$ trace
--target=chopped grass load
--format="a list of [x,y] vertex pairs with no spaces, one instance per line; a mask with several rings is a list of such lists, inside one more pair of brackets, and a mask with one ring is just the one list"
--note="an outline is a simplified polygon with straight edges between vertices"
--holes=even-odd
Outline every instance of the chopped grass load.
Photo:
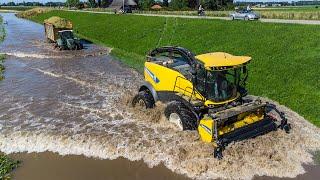
[[57,28],[63,28],[72,29],[72,25],[71,21],[67,20],[68,19],[61,18],[57,16],[52,16],[54,17],[51,17],[43,21],[46,23],[54,25]]
[[76,32],[92,41],[114,48],[112,53],[134,68],[142,71],[145,54],[150,50],[158,46],[167,45],[175,45],[185,47],[197,54],[219,51],[227,52],[236,55],[247,55],[252,57],[253,61],[249,66],[250,70],[250,74],[247,86],[251,94],[267,97],[286,105],[306,118],[316,125],[320,127],[320,90],[320,79],[318,78],[320,57],[319,51],[320,49],[320,31],[319,26],[313,25],[278,24],[269,23],[234,21],[191,19],[170,18],[160,17],[147,17],[128,15],[123,16],[119,15],[98,14],[78,12],[54,11],[45,13],[34,16],[31,19],[37,22],[42,23],[44,19],[54,16],[62,17],[72,21]]

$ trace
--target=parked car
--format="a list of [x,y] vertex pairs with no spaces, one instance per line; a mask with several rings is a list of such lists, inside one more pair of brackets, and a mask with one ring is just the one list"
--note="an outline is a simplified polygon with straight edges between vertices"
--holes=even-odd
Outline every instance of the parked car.
[[241,10],[231,13],[230,16],[232,20],[238,19],[245,20],[256,20],[260,19],[260,15],[257,13],[251,10],[252,11],[244,10],[246,9],[242,10]]

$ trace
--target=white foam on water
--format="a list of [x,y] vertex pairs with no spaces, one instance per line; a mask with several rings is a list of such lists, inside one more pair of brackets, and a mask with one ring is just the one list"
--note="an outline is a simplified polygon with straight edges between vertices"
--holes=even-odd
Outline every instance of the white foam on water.
[[305,172],[301,164],[312,163],[312,152],[320,149],[320,130],[308,122],[302,117],[289,109],[274,102],[281,111],[285,112],[287,117],[293,128],[289,135],[282,131],[275,131],[259,137],[231,144],[224,150],[224,159],[218,160],[213,157],[213,144],[201,142],[198,133],[194,131],[180,132],[162,116],[164,106],[158,103],[156,108],[146,112],[140,112],[128,107],[128,101],[132,99],[131,92],[137,89],[134,85],[138,83],[138,75],[131,74],[125,75],[115,75],[111,73],[104,73],[89,75],[78,70],[61,72],[57,69],[47,69],[33,68],[39,72],[47,76],[53,77],[56,82],[70,84],[65,88],[84,90],[78,93],[58,93],[50,91],[55,95],[47,97],[26,99],[5,93],[1,100],[3,112],[0,117],[0,151],[7,153],[22,152],[40,152],[49,151],[56,152],[62,155],[73,154],[106,159],[113,159],[124,157],[130,160],[142,160],[151,167],[162,163],[171,170],[195,179],[212,179],[216,178],[229,179],[251,179],[256,175],[282,177],[294,177]]
[[[294,177],[305,172],[302,166],[305,163],[309,164],[313,162],[311,152],[315,151],[320,149],[320,130],[305,120],[305,119],[289,109],[276,103],[279,109],[285,112],[287,117],[293,128],[291,133],[287,134],[283,131],[277,131],[252,139],[235,143],[228,146],[224,152],[224,159],[218,160],[213,157],[213,145],[201,142],[197,133],[189,131],[183,132],[178,132],[169,124],[163,119],[155,121],[142,119],[132,116],[124,110],[118,111],[106,110],[106,113],[114,112],[110,119],[106,120],[95,119],[86,124],[79,124],[76,122],[68,124],[74,129],[74,134],[64,133],[65,130],[57,131],[53,131],[42,129],[35,131],[8,131],[0,134],[0,151],[7,153],[22,152],[40,152],[49,151],[56,152],[62,155],[73,154],[106,159],[115,159],[120,157],[124,157],[130,160],[143,160],[151,167],[162,163],[174,172],[184,174],[191,178],[200,179],[214,178],[233,179],[251,179],[256,175],[262,176],[289,177]],[[123,112],[123,118],[115,119],[115,114]],[[99,112],[95,109],[85,109],[91,112],[92,116]],[[86,131],[79,131],[80,128]],[[84,107],[75,107],[82,109]],[[143,118],[147,116],[139,116]]]
[[20,58],[31,58],[42,59],[57,58],[59,57],[57,56],[52,56],[37,54],[30,53],[18,52],[12,52],[14,53],[9,52],[5,54],[9,56],[14,56]]

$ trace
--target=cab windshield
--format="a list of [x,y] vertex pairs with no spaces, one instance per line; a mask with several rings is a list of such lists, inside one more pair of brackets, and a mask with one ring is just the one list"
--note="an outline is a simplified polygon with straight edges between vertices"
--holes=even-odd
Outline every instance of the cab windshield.
[[212,100],[216,102],[220,102],[228,100],[236,97],[237,95],[237,89],[239,82],[240,76],[239,69],[233,69],[218,71],[210,71],[203,69],[201,69],[197,74],[197,87],[198,91],[205,95],[207,99],[208,99]]

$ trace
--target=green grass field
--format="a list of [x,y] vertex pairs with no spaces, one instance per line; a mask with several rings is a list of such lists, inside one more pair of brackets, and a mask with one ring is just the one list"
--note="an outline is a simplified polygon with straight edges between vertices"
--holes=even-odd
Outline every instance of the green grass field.
[[176,45],[188,48],[197,54],[216,51],[222,51],[237,55],[248,55],[253,57],[253,62],[249,65],[250,71],[250,76],[248,82],[248,88],[251,94],[268,97],[277,101],[293,109],[318,126],[320,126],[320,81],[319,74],[320,56],[319,52],[320,48],[320,26],[310,25],[278,24],[254,22],[192,19],[169,18],[159,17],[146,17],[127,15],[117,15],[95,14],[76,12],[52,11],[32,18],[32,20],[42,23],[44,19],[53,16],[60,16],[72,20],[75,26],[75,31],[83,37],[86,37],[94,42],[115,48],[112,53],[129,65],[141,71],[143,67],[144,55],[150,50],[158,46],[167,45]]

